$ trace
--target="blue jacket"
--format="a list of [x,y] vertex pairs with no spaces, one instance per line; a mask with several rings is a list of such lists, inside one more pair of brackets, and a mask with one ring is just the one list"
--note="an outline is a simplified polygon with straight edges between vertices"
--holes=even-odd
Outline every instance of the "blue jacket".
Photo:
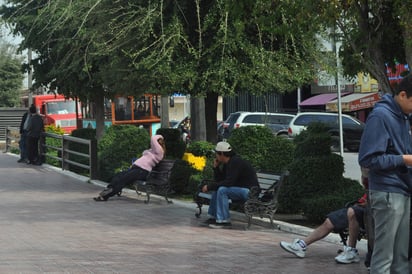
[[399,193],[409,196],[412,188],[412,169],[404,164],[402,155],[407,154],[412,154],[412,143],[409,116],[403,113],[398,104],[391,95],[385,94],[379,102],[377,102],[373,110],[368,117],[361,141],[358,157],[359,164],[363,167],[369,168],[369,189],[382,192]]

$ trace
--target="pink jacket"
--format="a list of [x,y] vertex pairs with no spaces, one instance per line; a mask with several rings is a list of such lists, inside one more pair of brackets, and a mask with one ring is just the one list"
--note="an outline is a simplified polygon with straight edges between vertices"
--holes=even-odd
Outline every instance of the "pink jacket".
[[162,147],[161,146],[158,142],[159,139],[164,137],[161,135],[155,135],[151,137],[151,148],[147,150],[143,151],[142,156],[136,160],[133,164],[141,168],[150,172],[154,166],[162,160],[164,156],[164,152]]

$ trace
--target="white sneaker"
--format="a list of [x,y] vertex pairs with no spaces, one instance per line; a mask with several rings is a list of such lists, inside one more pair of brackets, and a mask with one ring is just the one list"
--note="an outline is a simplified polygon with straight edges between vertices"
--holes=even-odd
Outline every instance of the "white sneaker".
[[300,258],[304,258],[305,256],[305,254],[306,248],[301,247],[299,243],[299,239],[296,239],[291,243],[286,242],[282,241],[280,242],[280,246],[286,251],[291,253]]
[[354,248],[353,248],[346,246],[345,245],[344,250],[341,254],[334,258],[337,263],[347,264],[354,263],[358,263],[360,260],[359,254],[357,250]]

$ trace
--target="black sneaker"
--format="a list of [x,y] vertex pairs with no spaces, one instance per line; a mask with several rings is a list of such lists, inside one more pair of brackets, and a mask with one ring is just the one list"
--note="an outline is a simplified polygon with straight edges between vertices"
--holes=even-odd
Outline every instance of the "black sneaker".
[[207,225],[212,224],[216,224],[216,219],[212,218],[208,218],[210,219],[205,220],[203,223]]
[[16,162],[21,163],[26,163],[26,159],[20,159]]
[[224,222],[226,223],[221,223],[209,224],[209,228],[218,229],[227,228],[225,229],[229,228],[232,228],[232,224],[229,222]]

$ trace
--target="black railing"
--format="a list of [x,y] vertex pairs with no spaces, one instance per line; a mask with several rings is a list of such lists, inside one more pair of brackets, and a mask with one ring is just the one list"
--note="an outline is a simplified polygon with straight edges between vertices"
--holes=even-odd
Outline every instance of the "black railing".
[[[46,159],[55,160],[62,169],[63,170],[72,170],[74,166],[88,171],[90,179],[96,179],[98,170],[97,167],[97,141],[79,138],[66,135],[60,135],[52,133],[43,133],[40,140],[41,154],[44,163]],[[6,127],[6,153],[14,149],[19,150],[18,142],[19,138],[19,129],[12,127]],[[81,151],[71,148],[70,144],[79,144],[87,147],[83,149]],[[56,142],[50,142],[47,140],[54,140],[59,140]]]

